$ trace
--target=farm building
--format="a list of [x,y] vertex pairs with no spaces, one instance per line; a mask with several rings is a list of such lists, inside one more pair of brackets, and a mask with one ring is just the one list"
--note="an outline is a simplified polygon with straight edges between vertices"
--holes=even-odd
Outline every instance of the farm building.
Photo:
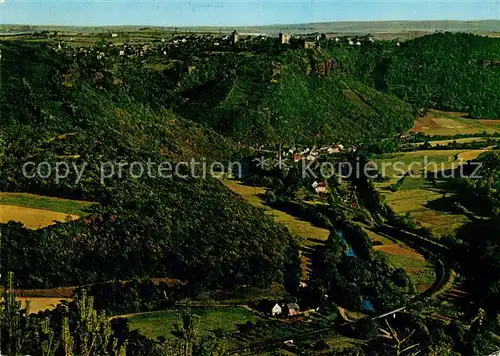
[[277,303],[275,303],[271,310],[271,315],[274,316],[281,315],[283,311],[281,306]]
[[298,314],[300,310],[299,311],[299,307],[297,303],[289,303],[285,305],[284,311],[287,316],[293,316]]
[[342,148],[341,149],[340,145],[334,145],[326,148],[327,153],[331,154],[335,153],[339,153],[340,152]]
[[317,194],[323,194],[328,193],[328,187],[326,183],[322,182],[321,182],[317,184],[314,189]]

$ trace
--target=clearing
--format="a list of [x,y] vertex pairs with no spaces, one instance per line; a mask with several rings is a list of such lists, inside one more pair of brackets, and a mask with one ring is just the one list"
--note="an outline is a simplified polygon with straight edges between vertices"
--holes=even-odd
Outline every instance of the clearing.
[[395,182],[401,177],[410,169],[413,171],[415,176],[419,175],[424,176],[425,171],[432,172],[439,172],[459,167],[462,161],[473,160],[483,153],[489,151],[488,149],[480,149],[476,150],[429,150],[415,151],[392,154],[385,154],[374,160],[377,168],[382,175],[391,179],[391,184]]
[[390,264],[396,268],[403,268],[410,276],[410,277],[416,286],[418,292],[422,292],[429,288],[433,284],[436,279],[436,274],[433,265],[428,262],[424,260],[412,258],[404,256],[397,254],[384,254]]
[[89,202],[63,199],[24,193],[10,193],[2,192],[0,195],[0,223],[6,223],[10,221],[15,221],[23,223],[25,227],[32,229],[37,229],[46,227],[54,224],[57,222],[64,222],[77,219],[88,214],[84,210],[94,203]]
[[30,304],[29,313],[38,313],[39,311],[52,310],[63,300],[72,300],[65,298],[49,298],[27,297],[18,297],[18,299],[22,304],[22,308],[26,307],[26,302],[29,300]]
[[262,197],[263,197],[267,189],[260,187],[256,187],[245,185],[238,181],[225,179],[221,182],[231,190],[245,198],[249,203],[256,207],[264,209],[267,214],[273,216],[276,222],[284,224],[293,235],[305,239],[304,243],[307,245],[314,245],[317,243],[313,240],[320,240],[325,241],[329,238],[330,230],[316,226],[307,221],[298,218],[288,213],[270,207],[264,204]]
[[382,183],[376,184],[379,191],[385,198],[386,203],[398,214],[404,214],[409,213],[417,224],[430,229],[432,233],[438,236],[448,234],[452,234],[462,226],[469,221],[468,217],[454,211],[451,201],[445,198],[442,190],[435,186],[431,181],[424,178],[415,178],[407,177],[402,186],[397,192],[393,192],[387,189],[387,184]]
[[[389,178],[388,182],[376,184],[377,189],[385,198],[386,203],[398,214],[404,214],[409,213],[418,224],[429,229],[437,236],[456,233],[454,232],[470,220],[467,216],[456,212],[452,205],[451,200],[447,199],[444,191],[438,182],[432,182],[432,174],[426,175],[425,172],[439,172],[456,168],[464,161],[472,160],[488,150],[435,150],[408,152],[383,156],[375,161],[380,171]],[[408,176],[399,190],[393,193],[388,186],[395,183],[409,167],[414,173],[414,177]]]
[[[261,319],[253,313],[243,308],[237,307],[222,308],[192,308],[193,314],[200,316],[199,329],[199,333],[203,336],[215,331],[233,332],[237,332],[237,326],[250,322],[254,323]],[[142,334],[155,340],[159,335],[164,337],[168,340],[176,337],[171,333],[176,330],[174,326],[179,320],[179,310],[168,310],[138,315],[128,318],[128,323],[131,330],[137,330]]]
[[65,222],[71,220],[79,219],[81,216],[55,212],[48,210],[35,209],[10,205],[0,205],[0,223],[5,223],[12,221],[21,222],[26,228],[35,229],[43,228],[54,224],[57,222]]
[[311,260],[309,254],[308,248],[312,248],[326,241],[331,233],[328,229],[316,226],[309,222],[280,210],[274,209],[264,204],[263,199],[266,189],[262,187],[257,187],[245,185],[238,181],[227,179],[220,181],[229,189],[245,198],[250,204],[258,208],[264,209],[266,214],[273,216],[275,221],[286,226],[290,233],[301,240],[301,244],[305,247],[301,253],[301,258],[302,280],[305,281],[309,280],[311,269]]
[[495,120],[481,120],[466,118],[465,119],[466,113],[445,112],[436,110],[430,110],[426,116],[417,118],[411,132],[421,132],[428,135],[436,135],[451,136],[457,134],[467,134],[484,132],[491,133],[500,132],[500,121],[495,122]]
[[401,243],[372,230],[371,228],[366,225],[359,223],[360,227],[365,231],[370,238],[375,244],[373,248],[377,252],[382,254],[387,257],[389,264],[396,268],[402,267],[409,275],[416,287],[419,293],[423,292],[429,288],[434,282],[436,277],[433,265],[425,260],[425,257],[420,253]]

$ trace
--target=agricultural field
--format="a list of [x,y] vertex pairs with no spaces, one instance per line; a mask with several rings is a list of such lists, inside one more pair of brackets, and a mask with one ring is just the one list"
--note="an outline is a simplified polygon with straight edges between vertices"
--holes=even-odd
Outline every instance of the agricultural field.
[[50,297],[46,298],[40,297],[17,297],[22,304],[22,308],[26,307],[28,300],[29,302],[29,313],[38,313],[39,311],[52,310],[63,300],[71,300],[66,298],[54,298]]
[[482,137],[466,137],[468,138],[451,139],[445,140],[429,141],[430,146],[438,146],[436,145],[444,146],[454,142],[461,144],[460,143],[482,142],[486,140],[486,138]]
[[399,254],[385,253],[385,256],[388,260],[390,264],[396,268],[403,268],[409,274],[411,279],[416,286],[418,292],[422,292],[429,288],[434,282],[436,277],[433,265],[426,261],[421,259],[417,259],[406,256]]
[[472,160],[488,150],[425,150],[383,155],[373,161],[378,169],[385,177],[389,178],[392,184],[405,174],[409,169],[413,170],[414,176],[425,176],[424,172],[434,172],[460,167],[461,161]]
[[[378,169],[389,180],[384,183],[377,183],[377,187],[384,197],[389,206],[398,214],[404,214],[409,213],[418,224],[429,229],[437,236],[454,233],[469,220],[465,215],[454,212],[449,201],[443,198],[444,192],[427,179],[431,174],[424,173],[440,172],[456,168],[464,161],[474,160],[489,149],[479,149],[475,150],[426,150],[383,155],[375,160]],[[443,135],[468,134],[485,132],[490,134],[500,131],[500,120],[480,120],[464,118],[464,113],[430,110],[428,115],[416,120],[413,132],[420,132],[430,135]],[[430,141],[431,145],[445,145],[451,142],[464,143],[485,140],[480,137]],[[389,185],[396,183],[410,168],[415,176],[406,178],[402,186],[397,192],[393,192],[389,189]]]
[[[461,138],[453,139],[453,138],[441,140],[428,141],[429,144],[433,147],[438,146],[436,145],[444,146],[449,145],[447,144],[454,143],[461,144],[475,142],[482,142],[487,140],[487,137],[464,137],[466,138]],[[415,147],[420,145],[425,142],[424,141],[420,141],[422,142],[406,144],[410,147]]]
[[430,110],[426,116],[418,118],[415,122],[415,124],[411,131],[414,132],[420,132],[429,135],[447,135],[451,136],[457,134],[467,134],[484,132],[491,133],[500,132],[500,120],[480,120],[463,117],[466,113],[446,112],[434,110]]
[[57,222],[64,222],[77,219],[88,214],[84,210],[94,203],[55,198],[24,193],[6,193],[4,192],[0,194],[0,222],[5,223],[11,221],[17,221],[23,223],[27,228],[34,229],[43,228],[54,224]]
[[[229,333],[237,331],[237,326],[247,323],[249,321],[253,323],[257,322],[260,318],[250,311],[239,307],[232,308],[197,308],[193,309],[194,314],[199,316],[199,332],[202,336],[218,331],[228,332]],[[128,323],[131,330],[137,330],[142,334],[155,340],[159,336],[164,336],[167,340],[176,337],[171,333],[176,330],[174,325],[179,321],[179,311],[172,310],[140,314],[128,318]]]
[[443,192],[438,189],[429,181],[424,178],[414,178],[408,177],[404,182],[402,186],[397,192],[393,192],[388,189],[386,184],[378,184],[379,190],[385,197],[385,201],[396,213],[401,214],[409,213],[416,222],[422,226],[430,229],[434,235],[439,236],[453,233],[470,220],[465,215],[454,212],[448,200],[443,197]]
[[435,281],[435,274],[433,265],[426,261],[423,255],[407,246],[399,242],[390,239],[374,231],[367,226],[360,223],[361,228],[366,232],[374,244],[374,250],[384,255],[392,266],[396,268],[404,268],[416,286],[418,292],[423,292]]
[[[224,180],[223,182],[228,188],[241,195],[253,205],[265,209],[267,213],[274,216],[277,222],[281,222],[289,229],[291,233],[297,236],[306,238],[306,245],[314,245],[313,239],[327,240],[330,232],[326,229],[317,227],[308,222],[288,214],[279,210],[273,209],[263,204],[261,197],[265,194],[265,188],[248,186],[233,180]],[[407,246],[396,242],[371,230],[367,225],[360,224],[361,227],[367,234],[373,242],[377,242],[381,245],[373,247],[375,250],[380,252],[387,256],[396,256],[407,259],[410,263],[402,267],[408,267],[408,272],[419,290],[425,290],[433,281],[432,275],[434,274],[432,266],[425,261],[425,257]],[[415,263],[420,265],[425,264],[424,270],[430,279],[422,282],[420,275],[424,272],[418,269],[411,269]],[[399,268],[400,264],[393,266]],[[426,271],[430,268],[433,271]],[[307,239],[310,239],[308,244]]]
[[330,230],[316,226],[307,221],[299,219],[296,217],[280,210],[274,209],[264,204],[263,199],[265,192],[265,188],[259,187],[248,186],[234,180],[226,180],[228,179],[222,181],[229,189],[245,198],[249,203],[256,207],[265,209],[266,214],[273,216],[276,221],[285,225],[292,234],[298,237],[303,238],[306,245],[313,245],[316,243],[312,240],[320,240],[325,241],[329,238]]

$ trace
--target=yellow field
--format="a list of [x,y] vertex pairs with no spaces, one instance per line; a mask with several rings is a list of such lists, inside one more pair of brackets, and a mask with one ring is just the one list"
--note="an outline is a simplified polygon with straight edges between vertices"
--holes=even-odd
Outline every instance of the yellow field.
[[[17,298],[21,303],[21,308],[26,308],[26,302],[28,301],[30,302],[29,313],[38,313],[39,311],[52,310],[63,300],[68,300],[66,301],[72,300],[68,298],[50,297],[23,297],[17,296]],[[3,302],[3,296],[0,298]]]
[[37,229],[49,226],[54,224],[57,222],[63,222],[67,221],[68,217],[74,220],[79,219],[81,216],[56,212],[48,210],[36,209],[11,205],[0,205],[0,223],[6,223],[10,221],[15,221],[23,223],[25,227],[32,229]]
[[445,146],[452,142],[461,143],[468,143],[478,141],[485,141],[486,139],[487,138],[479,137],[465,137],[467,138],[451,139],[446,140],[428,141],[431,146],[441,145],[439,146]]
[[474,160],[481,154],[489,151],[488,149],[484,149],[482,150],[473,150],[461,152],[462,153],[458,154],[458,159],[461,160],[467,161],[470,160]]
[[435,110],[430,110],[427,116],[417,118],[413,127],[412,132],[420,132],[429,135],[445,135],[466,134],[484,132],[482,131],[489,133],[500,132],[500,120],[497,125],[489,120],[480,120],[467,118],[463,118],[467,115],[463,113],[446,112]]
[[17,297],[22,304],[23,309],[26,305],[26,301],[30,301],[30,310],[29,308],[30,313],[38,313],[39,311],[52,310],[63,300],[71,300],[66,298],[47,298],[27,297]]
[[[442,199],[443,193],[429,181],[425,179],[424,171],[433,172],[458,168],[463,161],[473,160],[483,153],[488,151],[488,149],[480,150],[431,150],[399,153],[394,155],[386,155],[376,160],[377,168],[391,181],[377,184],[377,188],[385,197],[387,204],[398,214],[410,213],[414,220],[422,226],[430,229],[434,234],[439,235],[453,233],[470,220],[464,215],[454,213],[446,200]],[[393,192],[388,189],[389,185],[395,183],[410,167],[415,175],[420,175],[420,177],[407,177],[399,191]]]

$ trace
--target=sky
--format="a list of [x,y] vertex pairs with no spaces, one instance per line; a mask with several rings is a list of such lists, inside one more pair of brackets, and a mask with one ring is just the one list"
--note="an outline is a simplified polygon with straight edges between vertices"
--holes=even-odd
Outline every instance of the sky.
[[307,1],[259,0],[234,0],[202,1],[140,0],[134,1],[102,0],[0,0],[0,24],[61,25],[86,26],[111,25],[189,26],[240,26],[340,21],[433,20],[469,20],[500,19],[500,0],[453,1],[449,0],[414,0],[410,1],[400,0],[365,0],[361,1],[347,0],[311,0]]

